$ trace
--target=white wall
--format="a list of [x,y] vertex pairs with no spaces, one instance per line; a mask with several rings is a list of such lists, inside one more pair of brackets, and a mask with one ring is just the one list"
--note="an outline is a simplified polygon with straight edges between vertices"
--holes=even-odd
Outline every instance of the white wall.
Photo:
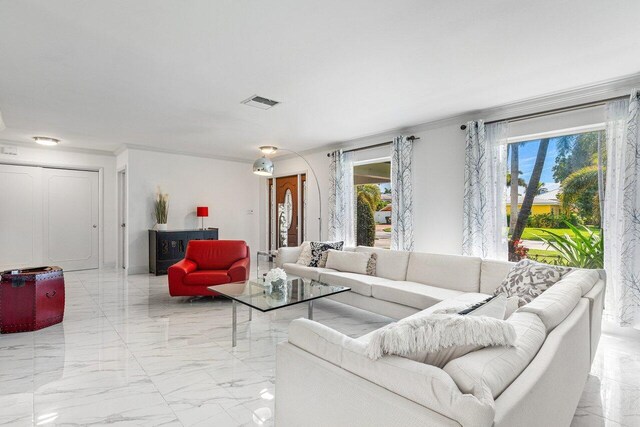
[[219,228],[219,239],[237,239],[247,241],[253,255],[259,248],[259,194],[258,189],[262,181],[252,173],[251,164],[181,155],[130,149],[118,155],[118,167],[127,166],[129,196],[128,221],[129,252],[128,273],[133,274],[148,272],[148,231],[156,224],[153,215],[153,203],[158,186],[169,195],[168,229],[193,229],[199,227],[200,221],[195,214],[196,206],[209,206],[209,217],[205,219],[205,226]]
[[[116,157],[110,154],[99,154],[88,152],[67,151],[58,147],[51,147],[43,148],[17,145],[18,155],[9,155],[0,153],[0,163],[57,167],[76,169],[98,170],[99,174],[101,199],[100,204],[100,260],[101,266],[114,266],[116,259],[117,241],[116,180]],[[0,146],[17,146],[13,143],[0,141]]]
[[[420,138],[414,145],[413,172],[414,188],[414,234],[416,251],[460,254],[462,249],[463,204],[464,182],[465,134],[459,126],[472,118],[489,120],[510,115],[509,110],[501,110],[498,115],[493,111],[486,111],[394,132],[360,139],[340,144],[344,148],[362,147],[389,141],[397,134],[412,135]],[[517,122],[510,125],[509,136],[514,137],[596,124],[604,121],[604,107],[571,112]],[[325,155],[331,148],[322,151],[303,154],[319,175],[323,204],[323,238],[327,239],[329,160]],[[302,159],[288,158],[274,161],[277,176],[307,171],[308,167]],[[317,238],[317,232],[312,221],[316,214],[318,202],[314,184],[309,183],[309,229],[308,239],[313,240]],[[390,148],[385,147],[356,152],[356,161],[375,159],[390,155]],[[267,229],[265,189],[261,194],[261,246],[265,246]]]
[[[459,253],[461,249],[462,233],[462,205],[464,168],[464,133],[459,128],[459,124],[453,123],[448,125],[428,130],[406,133],[422,138],[414,144],[414,215],[415,247],[417,251],[448,253]],[[304,155],[318,174],[322,196],[323,239],[327,239],[329,165],[330,161],[326,155],[331,149]],[[302,159],[295,157],[274,161],[276,177],[307,171],[308,167]],[[314,182],[309,181],[308,212],[308,240],[316,240],[318,234],[315,220],[318,203]],[[354,161],[360,161],[390,157],[390,146],[355,152]],[[267,221],[265,220],[266,206],[264,189],[261,193],[261,245],[266,246]],[[386,134],[356,141],[359,147],[389,141],[393,135]],[[266,184],[262,178],[264,188]]]

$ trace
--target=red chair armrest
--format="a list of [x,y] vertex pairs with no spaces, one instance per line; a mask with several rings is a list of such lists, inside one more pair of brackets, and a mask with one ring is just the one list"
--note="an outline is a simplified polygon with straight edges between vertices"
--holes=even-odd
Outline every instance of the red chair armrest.
[[181,282],[185,275],[197,270],[197,264],[189,259],[184,259],[169,267],[167,271],[169,276],[168,278],[170,283],[176,281],[176,283]]
[[237,282],[247,280],[249,275],[250,267],[250,258],[248,257],[237,261],[232,264],[227,273],[231,280],[231,282]]

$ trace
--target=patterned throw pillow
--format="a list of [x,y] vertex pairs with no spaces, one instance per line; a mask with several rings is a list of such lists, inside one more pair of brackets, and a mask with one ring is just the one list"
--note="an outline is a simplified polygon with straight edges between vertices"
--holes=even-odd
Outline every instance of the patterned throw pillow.
[[376,272],[377,258],[377,254],[375,253],[371,253],[369,260],[367,265],[366,274],[371,276],[375,276]]
[[302,243],[301,248],[301,252],[298,259],[296,263],[300,265],[308,266],[311,260],[311,247],[309,242],[306,241]]
[[328,259],[329,251],[324,251],[326,252],[323,252],[318,263],[318,267],[322,268],[326,268],[327,261]]
[[[328,251],[329,249],[342,250],[344,244],[343,240],[339,242],[311,242],[311,260],[309,264],[310,267],[319,267],[319,263],[323,253]],[[325,263],[326,266],[326,260]]]
[[536,262],[525,258],[514,265],[500,286],[495,290],[494,295],[503,293],[508,297],[518,296],[518,307],[526,305],[558,281],[571,270],[571,268],[551,265]]

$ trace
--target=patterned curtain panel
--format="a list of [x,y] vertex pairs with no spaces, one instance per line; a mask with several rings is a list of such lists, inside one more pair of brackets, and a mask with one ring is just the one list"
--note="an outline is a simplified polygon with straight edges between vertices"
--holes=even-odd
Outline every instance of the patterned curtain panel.
[[607,120],[606,127],[607,149],[606,182],[604,210],[605,264],[607,280],[605,311],[608,317],[620,325],[640,327],[640,136],[639,132],[640,116],[639,112],[640,92],[634,91],[629,101],[615,101],[607,104]]
[[467,255],[498,259],[507,259],[506,202],[505,195],[506,185],[507,151],[507,124],[503,122],[496,123],[485,126],[483,121],[471,121],[467,123],[466,133],[464,197],[463,218],[464,222],[463,233],[463,254]]
[[356,242],[355,235],[355,194],[352,153],[344,153],[341,149],[332,153],[331,157],[330,174],[329,215],[329,241],[344,241],[345,246],[355,246]]
[[413,142],[403,136],[395,137],[392,143],[391,181],[392,197],[392,236],[391,249],[400,250],[412,251],[414,247],[413,224],[412,157]]

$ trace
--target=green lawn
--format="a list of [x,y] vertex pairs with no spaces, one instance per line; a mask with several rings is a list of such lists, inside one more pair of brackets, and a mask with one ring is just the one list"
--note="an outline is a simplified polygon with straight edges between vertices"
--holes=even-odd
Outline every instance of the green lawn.
[[[525,228],[522,235],[521,240],[535,240],[539,241],[543,240],[537,235],[542,235],[544,236],[547,235],[540,230],[547,230],[556,234],[563,235],[567,234],[572,237],[575,237],[573,231],[570,229],[561,229],[539,228]],[[588,232],[581,230],[581,234],[588,237]],[[600,229],[591,229],[598,234],[600,233]]]

